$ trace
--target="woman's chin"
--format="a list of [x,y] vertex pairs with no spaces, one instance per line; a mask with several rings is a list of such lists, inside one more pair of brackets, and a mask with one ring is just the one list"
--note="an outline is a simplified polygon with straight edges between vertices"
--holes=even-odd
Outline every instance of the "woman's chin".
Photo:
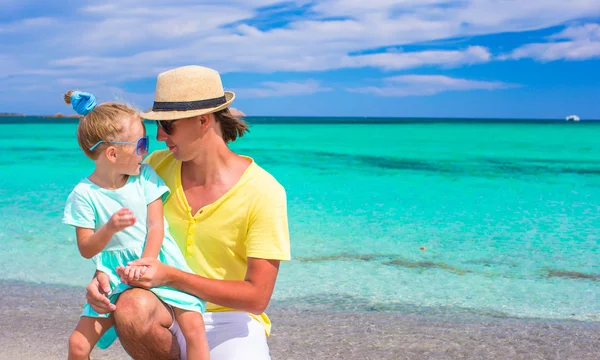
[[176,147],[172,149],[171,148],[169,149],[173,155],[176,160],[180,161],[184,161],[188,160],[184,158],[180,152],[179,152],[177,147]]

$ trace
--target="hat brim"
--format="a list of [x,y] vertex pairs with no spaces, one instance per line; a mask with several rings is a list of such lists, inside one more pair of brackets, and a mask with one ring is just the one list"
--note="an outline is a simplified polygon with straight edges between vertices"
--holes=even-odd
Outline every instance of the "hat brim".
[[152,108],[148,109],[147,111],[140,114],[141,117],[148,120],[174,120],[188,118],[192,117],[216,112],[224,109],[230,106],[233,101],[235,97],[234,93],[229,91],[225,91],[224,94],[226,99],[225,103],[217,107],[193,110],[173,111],[152,111]]

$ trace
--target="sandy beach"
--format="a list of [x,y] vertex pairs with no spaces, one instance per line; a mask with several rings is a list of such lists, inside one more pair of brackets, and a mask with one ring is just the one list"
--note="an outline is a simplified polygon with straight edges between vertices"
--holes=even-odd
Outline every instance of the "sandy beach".
[[[272,359],[562,359],[595,360],[600,358],[600,323],[509,319],[481,316],[466,318],[420,314],[404,314],[377,312],[353,313],[296,312],[287,311],[277,304],[268,312],[274,324],[273,333],[269,340]],[[76,321],[83,302],[83,289],[42,285],[32,285],[16,282],[0,282],[2,289],[0,340],[0,359],[66,359],[66,345],[68,336]],[[130,359],[118,343],[106,351],[95,349],[91,359]]]

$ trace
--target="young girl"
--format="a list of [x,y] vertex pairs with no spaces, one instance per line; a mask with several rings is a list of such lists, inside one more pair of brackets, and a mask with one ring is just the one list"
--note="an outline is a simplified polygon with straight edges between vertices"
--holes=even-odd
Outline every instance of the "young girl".
[[[143,122],[137,111],[124,104],[114,103],[104,103],[96,106],[96,99],[92,94],[69,90],[64,96],[66,104],[71,104],[78,114],[83,115],[77,130],[78,142],[85,154],[96,163],[92,174],[80,181],[68,197],[64,213],[63,223],[75,226],[78,247],[82,256],[93,259],[97,269],[109,275],[112,289],[108,296],[111,302],[115,303],[119,294],[131,287],[120,281],[116,268],[136,259],[152,257],[185,271],[191,272],[176,244],[168,232],[168,226],[163,216],[163,200],[168,194],[169,190],[152,168],[141,162],[148,149],[148,140]],[[160,299],[171,307],[187,343],[187,360],[209,359],[209,351],[202,314],[205,309],[205,302],[193,296],[168,287],[151,288]],[[69,359],[88,359],[93,347],[108,348],[117,337],[110,314],[98,314],[86,303],[79,321],[69,340]],[[146,267],[129,267],[127,274],[128,279],[138,279],[146,271]],[[186,354],[181,354],[182,359],[186,359]]]

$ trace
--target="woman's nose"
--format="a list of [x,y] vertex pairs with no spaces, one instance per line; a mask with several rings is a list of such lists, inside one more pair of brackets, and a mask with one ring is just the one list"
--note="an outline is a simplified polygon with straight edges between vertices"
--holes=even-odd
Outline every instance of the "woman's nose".
[[157,126],[157,133],[156,137],[157,141],[165,141],[167,137],[167,136],[163,129],[159,126]]

